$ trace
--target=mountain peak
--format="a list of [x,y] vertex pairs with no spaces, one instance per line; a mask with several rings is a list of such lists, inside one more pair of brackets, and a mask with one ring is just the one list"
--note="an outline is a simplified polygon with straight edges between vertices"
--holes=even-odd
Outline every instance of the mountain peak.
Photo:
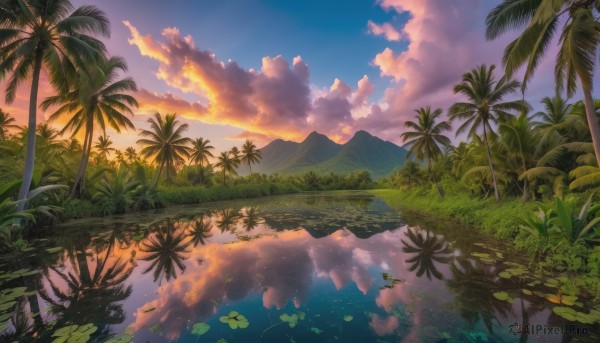
[[355,136],[361,137],[359,136],[370,137],[375,137],[371,135],[371,134],[364,130],[360,130],[356,132],[354,136],[357,137]]

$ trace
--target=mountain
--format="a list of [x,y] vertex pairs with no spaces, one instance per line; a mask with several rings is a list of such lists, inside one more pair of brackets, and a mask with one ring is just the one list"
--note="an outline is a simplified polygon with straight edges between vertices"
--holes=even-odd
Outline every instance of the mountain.
[[[313,132],[307,136],[305,140],[299,143],[277,139],[260,149],[262,154],[262,159],[260,163],[253,166],[252,171],[270,174],[274,173],[291,174],[303,173],[310,170],[321,173],[327,173],[332,172],[340,174],[346,174],[354,171],[367,170],[376,178],[388,175],[396,167],[402,166],[406,155],[406,150],[392,143],[373,136],[365,131],[358,131],[349,141],[342,145],[335,143],[325,135]],[[238,172],[243,175],[248,173],[247,167],[241,167]]]

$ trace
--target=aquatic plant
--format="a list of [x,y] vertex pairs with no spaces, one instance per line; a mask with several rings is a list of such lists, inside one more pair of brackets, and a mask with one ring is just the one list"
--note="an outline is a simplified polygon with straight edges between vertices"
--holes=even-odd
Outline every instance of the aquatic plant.
[[218,319],[221,323],[228,324],[231,329],[239,329],[237,328],[243,329],[247,328],[249,326],[249,322],[247,318],[243,315],[239,313],[236,311],[232,311],[226,316],[222,316]]

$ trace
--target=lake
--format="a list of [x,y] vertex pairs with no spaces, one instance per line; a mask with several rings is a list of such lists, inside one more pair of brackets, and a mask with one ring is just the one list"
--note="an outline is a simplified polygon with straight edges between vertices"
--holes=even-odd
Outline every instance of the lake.
[[[176,342],[536,342],[599,341],[597,321],[577,314],[591,311],[585,297],[569,297],[558,292],[558,285],[567,281],[564,277],[527,270],[529,261],[491,237],[481,236],[477,230],[451,222],[393,210],[383,199],[359,192],[301,193],[303,194],[179,207],[112,218],[73,221],[36,240],[31,248],[19,256],[4,256],[0,262],[0,317],[4,332],[0,341],[51,341]],[[530,325],[519,328],[524,321]]]

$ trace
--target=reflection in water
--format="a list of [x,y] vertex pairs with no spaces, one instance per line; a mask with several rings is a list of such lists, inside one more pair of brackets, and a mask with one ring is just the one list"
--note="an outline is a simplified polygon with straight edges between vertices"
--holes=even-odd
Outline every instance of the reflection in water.
[[69,255],[68,268],[57,266],[48,266],[44,273],[44,286],[38,289],[38,293],[48,307],[48,311],[56,320],[55,325],[59,327],[72,324],[98,323],[99,330],[97,336],[106,338],[110,336],[110,325],[122,323],[126,317],[122,301],[126,300],[132,293],[132,286],[123,284],[131,275],[133,267],[121,257],[111,257],[112,250],[119,246],[119,240],[113,239],[115,237],[110,235],[108,241],[99,242],[99,246],[105,246],[105,248],[92,254],[89,260],[87,250],[73,250]]
[[263,219],[259,217],[259,213],[257,207],[251,206],[246,208],[245,209],[243,219],[243,225],[244,229],[248,232],[252,230],[257,226],[262,223]]
[[404,246],[401,251],[414,255],[405,261],[412,264],[408,270],[411,272],[417,270],[416,276],[421,277],[424,273],[430,281],[433,276],[440,281],[443,277],[436,267],[434,262],[441,264],[448,264],[452,259],[452,252],[448,245],[436,236],[432,234],[430,230],[425,230],[425,233],[421,232],[417,232],[413,229],[408,229],[405,234],[411,243],[401,240]]
[[[507,329],[515,321],[558,325],[566,323],[552,314],[551,304],[534,296],[515,298],[515,304],[499,300],[493,295],[500,290],[520,290],[522,285],[496,277],[501,264],[485,263],[471,256],[472,242],[459,228],[414,220],[406,227],[403,219],[380,199],[355,194],[350,196],[298,195],[252,201],[253,207],[240,202],[221,203],[209,208],[185,208],[143,219],[140,224],[112,223],[108,232],[105,227],[61,231],[49,240],[63,246],[64,250],[42,258],[35,254],[21,260],[44,272],[1,284],[1,288],[23,286],[38,291],[36,295],[21,298],[14,304],[15,314],[1,340],[52,341],[53,330],[62,326],[91,323],[98,328],[91,339],[99,342],[131,332],[139,342],[189,341],[266,342],[301,341],[339,342],[509,342],[517,339]],[[249,327],[233,331],[218,319],[235,310],[249,319]],[[195,323],[205,323],[211,328],[201,337],[191,335]],[[521,341],[558,342],[563,338],[522,336]],[[384,273],[403,281],[390,288],[385,287]],[[297,316],[303,314],[292,327],[279,319]],[[0,264],[0,269],[13,271],[18,268]],[[165,219],[167,214],[180,220]]]
[[141,250],[144,254],[140,259],[151,263],[144,271],[143,274],[153,271],[154,282],[158,280],[160,285],[163,278],[168,282],[172,278],[177,278],[177,268],[181,273],[187,268],[183,262],[187,258],[186,254],[189,253],[188,247],[192,244],[186,240],[185,232],[180,229],[176,229],[173,222],[168,220],[162,225],[158,224],[158,229],[145,240],[141,242]]
[[187,234],[190,240],[195,248],[198,244],[205,245],[208,238],[212,237],[212,222],[210,218],[206,218],[204,214],[200,214],[190,225],[189,230]]
[[511,303],[497,299],[493,294],[499,290],[507,288],[511,289],[511,285],[502,285],[506,280],[497,277],[497,270],[493,265],[476,260],[461,257],[450,264],[451,277],[446,283],[448,288],[455,293],[455,297],[451,303],[452,308],[456,310],[466,321],[469,325],[473,326],[481,320],[485,325],[489,332],[493,333],[494,321],[499,321],[498,315],[506,319],[515,318]]

